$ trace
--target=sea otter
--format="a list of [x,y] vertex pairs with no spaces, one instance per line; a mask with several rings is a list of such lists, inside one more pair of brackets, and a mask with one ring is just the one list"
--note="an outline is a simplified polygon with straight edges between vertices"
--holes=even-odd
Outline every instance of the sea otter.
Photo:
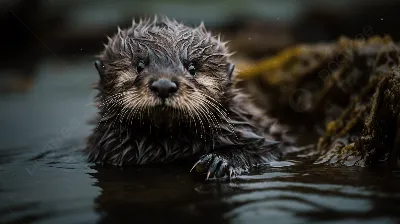
[[118,33],[108,40],[103,51],[98,57],[95,66],[100,76],[97,88],[100,92],[96,98],[98,109],[97,125],[88,139],[86,149],[92,162],[108,163],[120,166],[129,165],[138,165],[173,162],[179,160],[193,160],[195,171],[207,173],[207,178],[231,177],[245,173],[255,166],[276,159],[280,154],[280,142],[265,134],[254,121],[255,114],[245,102],[250,102],[249,98],[234,87],[232,78],[234,70],[226,44],[206,30],[203,23],[194,29],[167,18],[134,21],[130,28],[122,30],[118,28]]

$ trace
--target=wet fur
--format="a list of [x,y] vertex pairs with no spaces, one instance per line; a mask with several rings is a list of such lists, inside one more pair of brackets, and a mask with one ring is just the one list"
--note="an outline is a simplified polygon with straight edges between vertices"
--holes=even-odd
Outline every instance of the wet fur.
[[[99,106],[97,125],[88,139],[87,149],[90,161],[109,163],[117,165],[136,165],[171,162],[182,159],[200,159],[196,165],[199,171],[204,171],[199,165],[205,166],[205,170],[216,177],[239,174],[248,171],[251,167],[277,158],[279,154],[278,143],[265,138],[265,134],[253,121],[254,114],[246,106],[249,102],[249,98],[234,88],[228,71],[230,63],[228,49],[220,39],[211,35],[202,25],[196,28],[191,28],[166,18],[156,19],[150,20],[142,20],[126,30],[118,29],[118,33],[108,41],[103,52],[98,56],[101,62],[100,79],[97,87],[99,94],[96,99]],[[163,102],[149,90],[149,82],[161,78],[166,78],[179,84],[178,92]],[[146,63],[146,68],[138,74],[136,66],[140,59]],[[191,75],[186,68],[190,62],[196,66],[196,76]]]

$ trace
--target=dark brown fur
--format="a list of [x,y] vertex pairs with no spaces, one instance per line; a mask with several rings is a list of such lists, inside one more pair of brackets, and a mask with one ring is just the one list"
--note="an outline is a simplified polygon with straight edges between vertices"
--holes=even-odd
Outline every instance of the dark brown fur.
[[[248,98],[232,87],[229,54],[226,45],[207,31],[202,24],[196,28],[190,28],[175,21],[165,18],[161,19],[146,20],[135,23],[129,29],[121,30],[109,41],[96,64],[101,77],[98,86],[99,94],[96,100],[99,105],[99,116],[97,120],[97,126],[88,140],[87,149],[91,161],[109,163],[117,165],[135,165],[170,162],[180,159],[197,158],[196,171],[208,171],[208,175],[217,177],[237,175],[249,170],[255,165],[268,162],[279,154],[278,143],[266,139],[264,135],[250,120],[254,114],[248,111],[244,105]],[[160,78],[171,80],[179,86],[178,92],[163,100],[152,92],[149,85]],[[194,76],[188,70],[190,63],[197,69]],[[145,64],[144,70],[139,71],[139,63]]]

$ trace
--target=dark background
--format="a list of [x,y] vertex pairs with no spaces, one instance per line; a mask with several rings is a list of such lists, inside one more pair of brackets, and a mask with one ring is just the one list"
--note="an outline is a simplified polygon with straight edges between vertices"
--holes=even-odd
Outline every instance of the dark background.
[[311,223],[315,221],[344,221],[348,223],[400,223],[400,184],[399,173],[392,175],[362,171],[345,167],[310,167],[288,161],[274,163],[259,175],[244,177],[233,183],[205,183],[203,178],[195,179],[189,171],[190,167],[157,167],[153,169],[135,169],[93,166],[80,151],[84,146],[84,140],[94,127],[87,122],[97,113],[92,100],[97,92],[90,87],[98,78],[93,63],[94,57],[102,48],[107,36],[117,31],[116,26],[128,27],[132,19],[157,14],[169,16],[190,25],[199,25],[202,20],[210,30],[222,33],[223,39],[230,40],[229,47],[236,52],[235,60],[251,61],[260,60],[288,46],[300,43],[311,43],[334,40],[343,35],[350,37],[370,37],[374,35],[390,34],[396,42],[400,39],[399,0],[266,0],[163,0],[120,1],[92,0],[0,0],[0,168],[0,223],[107,223],[145,221],[196,223],[221,223],[222,219],[234,222],[265,223],[272,219],[274,223]]
[[256,0],[241,1],[237,0],[166,0],[162,1],[146,0],[125,0],[121,1],[89,0],[0,0],[1,45],[0,64],[0,91],[27,91],[34,85],[40,63],[49,59],[67,66],[77,60],[91,57],[100,51],[107,35],[112,35],[116,30],[116,26],[126,27],[130,25],[132,18],[148,17],[156,14],[169,16],[190,25],[198,25],[201,21],[205,22],[206,27],[221,33],[225,40],[231,40],[230,46],[237,56],[249,59],[257,59],[268,56],[285,47],[297,43],[327,41],[334,40],[343,35],[350,37],[355,37],[363,33],[366,28],[371,29],[373,35],[379,35],[390,34],[396,41],[400,39],[400,23],[397,17],[400,6],[400,1],[392,0],[338,0],[334,1],[314,0],[303,1],[297,0],[270,0],[266,1]]

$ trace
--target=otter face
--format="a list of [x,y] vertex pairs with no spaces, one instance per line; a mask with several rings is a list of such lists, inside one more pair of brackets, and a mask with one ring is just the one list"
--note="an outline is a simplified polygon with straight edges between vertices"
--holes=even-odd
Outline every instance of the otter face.
[[223,104],[231,84],[230,78],[234,66],[228,62],[230,56],[224,43],[207,32],[202,24],[196,28],[191,28],[165,18],[161,20],[147,20],[134,23],[129,29],[123,30],[118,29],[118,33],[114,37],[110,38],[103,52],[95,64],[101,78],[99,84],[101,109],[109,113],[117,113],[121,118],[129,120],[139,120],[146,116],[152,121],[165,116],[166,110],[172,117],[185,117],[195,120],[199,118],[211,124],[217,113],[221,117],[224,110]]

